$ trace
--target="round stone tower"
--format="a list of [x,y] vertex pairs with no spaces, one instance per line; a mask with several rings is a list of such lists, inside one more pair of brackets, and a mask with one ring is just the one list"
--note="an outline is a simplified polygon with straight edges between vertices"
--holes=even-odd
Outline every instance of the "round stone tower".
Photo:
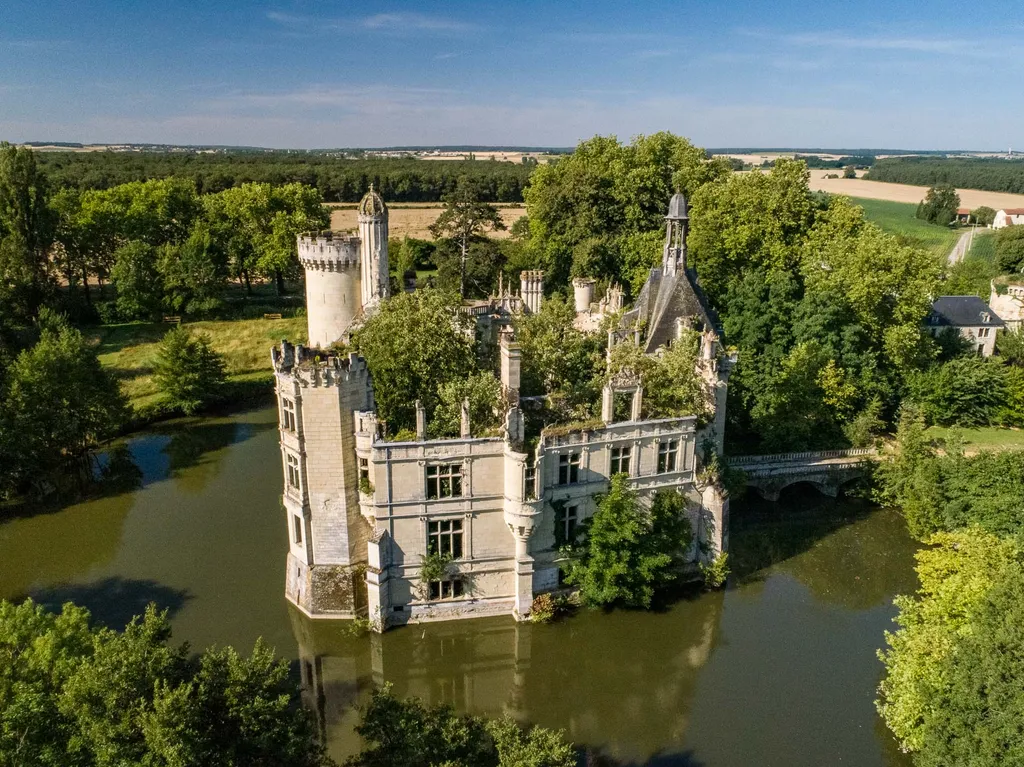
[[361,245],[362,307],[370,308],[389,296],[390,290],[388,255],[388,209],[381,196],[376,192],[371,184],[370,188],[359,204],[358,211],[358,226]]
[[360,282],[361,276],[360,241],[358,237],[329,232],[317,234],[300,235],[297,243],[299,260],[305,270],[306,300],[309,346],[325,348],[342,337],[361,308]]

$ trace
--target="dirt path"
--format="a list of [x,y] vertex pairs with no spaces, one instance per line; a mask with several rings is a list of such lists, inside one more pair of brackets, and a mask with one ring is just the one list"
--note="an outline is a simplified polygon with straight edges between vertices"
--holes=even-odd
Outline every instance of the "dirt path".
[[969,250],[973,240],[974,230],[969,230],[962,234],[948,256],[948,261],[951,266],[961,261]]

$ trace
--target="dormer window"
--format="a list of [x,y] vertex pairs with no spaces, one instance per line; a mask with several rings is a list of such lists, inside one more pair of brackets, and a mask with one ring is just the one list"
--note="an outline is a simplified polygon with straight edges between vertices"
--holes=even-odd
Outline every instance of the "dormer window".
[[986,324],[990,322],[990,314],[987,312],[983,312],[981,316],[982,318],[983,323],[987,323]]

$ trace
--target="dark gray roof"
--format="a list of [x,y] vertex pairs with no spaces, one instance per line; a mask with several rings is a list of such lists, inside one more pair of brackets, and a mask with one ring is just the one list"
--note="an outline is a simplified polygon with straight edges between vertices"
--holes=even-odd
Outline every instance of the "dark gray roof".
[[977,327],[981,326],[1004,327],[1005,323],[999,318],[986,302],[977,296],[940,296],[933,302],[928,321],[930,325],[957,327]]
[[676,318],[692,318],[695,329],[714,329],[719,332],[717,315],[710,308],[697,280],[695,271],[691,269],[671,275],[664,275],[659,267],[651,270],[650,275],[631,312],[622,321],[631,323],[635,319],[647,320],[643,344],[645,351],[652,352],[660,346],[666,345],[676,337]]
[[686,197],[681,193],[676,193],[671,198],[668,212],[667,219],[688,219],[688,207]]

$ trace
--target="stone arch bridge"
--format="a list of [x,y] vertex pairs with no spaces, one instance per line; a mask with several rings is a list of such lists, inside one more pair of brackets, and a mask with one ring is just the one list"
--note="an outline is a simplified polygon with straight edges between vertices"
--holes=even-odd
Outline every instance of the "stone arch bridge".
[[729,468],[743,470],[746,485],[755,489],[764,499],[775,502],[785,487],[802,482],[810,484],[827,496],[836,497],[843,485],[868,473],[870,465],[877,459],[877,451],[872,448],[748,456],[727,457]]

